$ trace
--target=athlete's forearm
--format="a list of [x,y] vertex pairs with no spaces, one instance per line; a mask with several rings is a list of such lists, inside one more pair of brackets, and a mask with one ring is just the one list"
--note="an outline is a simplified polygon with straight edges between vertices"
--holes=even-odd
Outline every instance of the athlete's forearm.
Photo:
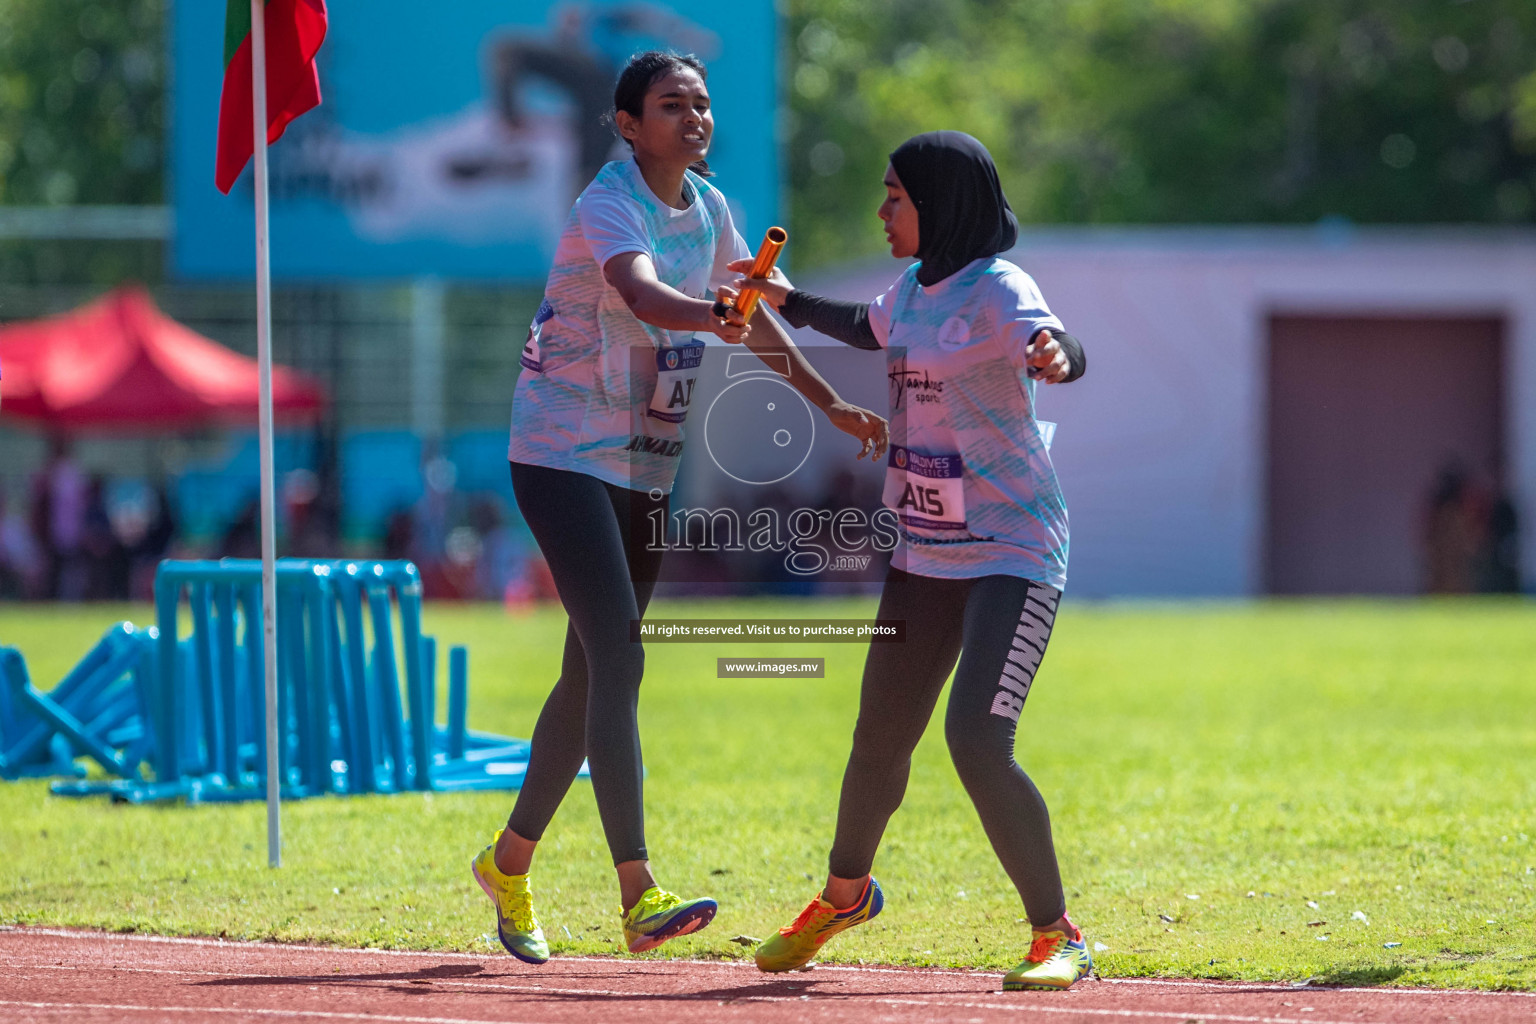
[[790,371],[788,383],[824,413],[829,407],[843,401],[834,389],[821,377],[779,324],[766,310],[760,308],[752,323],[753,329],[743,342],[772,368],[778,369],[770,355],[787,357]]
[[629,295],[621,289],[621,294],[632,313],[643,322],[666,330],[710,332],[717,322],[712,312],[712,302],[704,299],[693,299],[658,281],[637,283],[629,289]]
[[869,303],[848,302],[830,299],[797,289],[788,293],[778,310],[790,325],[798,328],[806,326],[855,348],[877,350],[880,346],[869,320]]
[[710,300],[691,298],[659,280],[649,256],[639,252],[626,252],[612,258],[603,267],[604,278],[618,293],[632,313],[645,323],[668,330],[713,332],[717,325]]

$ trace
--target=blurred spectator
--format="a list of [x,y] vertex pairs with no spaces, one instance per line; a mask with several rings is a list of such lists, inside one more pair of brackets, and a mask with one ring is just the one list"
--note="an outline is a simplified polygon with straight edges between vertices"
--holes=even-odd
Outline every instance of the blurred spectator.
[[284,556],[311,558],[329,558],[335,556],[336,540],[329,527],[331,518],[323,506],[321,480],[317,474],[307,469],[298,469],[285,474],[282,486],[286,530],[280,552]]
[[1430,492],[1425,528],[1426,588],[1429,593],[1510,593],[1519,591],[1518,519],[1512,500],[1477,479],[1455,460],[1443,466]]
[[[422,577],[424,592],[427,596],[459,597],[459,585],[450,579],[448,560],[448,541],[453,519],[457,470],[453,463],[440,455],[431,455],[423,466],[424,491],[414,506],[409,557],[417,565]],[[464,551],[462,540],[455,550],[462,558]]]
[[1501,494],[1493,502],[1489,512],[1484,553],[1481,563],[1479,590],[1491,593],[1516,593],[1520,592],[1518,517],[1513,501],[1506,495]]
[[160,561],[169,555],[178,530],[166,483],[161,481],[148,490],[143,508],[142,528],[134,531],[125,530],[120,534],[130,553],[130,592],[132,597],[145,598],[152,596],[154,573]]
[[1425,532],[1425,549],[1427,573],[1426,589],[1429,593],[1452,594],[1471,593],[1474,589],[1475,562],[1484,540],[1482,529],[1483,523],[1474,486],[1465,468],[1458,461],[1451,461],[1441,468],[1430,494]]
[[70,441],[66,435],[56,434],[50,438],[48,462],[34,481],[31,517],[33,534],[42,547],[45,570],[45,581],[42,596],[49,599],[80,600],[85,594],[88,582],[88,569],[83,556],[87,491],[87,478],[72,458]]
[[217,555],[221,558],[261,558],[260,503],[258,498],[252,497],[239,515],[226,530],[218,546]]
[[478,596],[502,601],[510,606],[526,605],[542,596],[540,577],[533,562],[537,561],[531,546],[509,524],[499,501],[490,497],[482,497],[473,504],[470,511],[470,525],[479,537],[480,543],[477,577]]
[[825,517],[826,528],[821,536],[829,552],[835,557],[841,555],[868,556],[868,562],[862,570],[842,570],[824,574],[824,582],[878,584],[885,579],[892,552],[878,550],[873,541],[873,532],[868,525],[845,531],[848,540],[858,545],[852,549],[846,549],[834,534],[833,524],[844,510],[855,510],[861,514],[864,523],[882,507],[880,478],[867,474],[861,476],[847,469],[840,469],[829,479],[827,488],[816,507]]
[[[778,544],[755,555],[747,554],[749,569],[744,592],[782,595],[814,593],[815,581],[789,571],[788,555],[793,548],[790,529],[791,518],[802,504],[797,495],[784,485],[776,483],[762,487],[749,488],[739,493],[731,504],[740,510],[744,523],[749,521],[752,513],[761,510],[770,513],[776,526]],[[779,545],[791,545],[788,549]]]
[[410,559],[414,549],[414,522],[411,510],[407,508],[400,508],[391,513],[387,521],[383,541],[383,558],[391,560]]
[[95,601],[108,600],[119,601],[128,599],[129,575],[129,561],[127,548],[118,537],[108,509],[107,480],[102,474],[92,474],[87,487],[81,544],[87,580],[84,598]]
[[25,516],[11,507],[5,489],[0,485],[0,599],[28,599],[38,596],[43,586],[43,557]]
[[439,583],[443,587],[442,596],[455,599],[472,599],[481,596],[478,590],[479,576],[478,568],[482,550],[480,538],[470,526],[459,526],[449,532],[445,546],[445,556],[438,568]]

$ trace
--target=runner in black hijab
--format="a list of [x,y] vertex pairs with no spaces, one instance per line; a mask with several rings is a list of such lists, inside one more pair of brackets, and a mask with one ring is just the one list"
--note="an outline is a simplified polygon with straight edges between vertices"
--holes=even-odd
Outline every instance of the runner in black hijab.
[[890,163],[916,207],[919,217],[918,282],[927,288],[943,280],[972,261],[1012,249],[1018,238],[1018,225],[1000,185],[997,170],[988,151],[978,140],[962,132],[946,130],[915,135],[890,154]]
[[[1047,647],[1066,578],[1068,523],[1047,440],[1036,414],[1036,384],[1071,380],[1083,371],[1082,353],[1029,275],[1003,255],[1017,242],[1018,230],[988,152],[977,140],[958,131],[917,135],[892,152],[879,210],[892,256],[918,259],[874,302],[844,302],[799,293],[777,267],[769,278],[736,282],[753,287],[794,326],[806,325],[859,348],[886,348],[886,372],[895,385],[892,432],[900,441],[889,462],[883,504],[898,518],[902,543],[894,552],[876,616],[908,623],[901,644],[871,644],[862,676],[859,711],[840,796],[826,884],[798,917],[758,946],[754,960],[763,972],[795,971],[820,953],[828,939],[881,913],[885,899],[871,872],[880,841],[905,794],[913,753],[947,684],[945,734],[952,760],[1000,863],[1018,892],[1031,928],[1029,952],[1002,980],[1003,989],[1067,989],[1092,971],[1089,944],[1069,917],[1045,799],[1015,758],[1020,716]],[[926,391],[904,405],[898,400],[919,375]],[[730,267],[746,274],[753,261],[741,258]]]

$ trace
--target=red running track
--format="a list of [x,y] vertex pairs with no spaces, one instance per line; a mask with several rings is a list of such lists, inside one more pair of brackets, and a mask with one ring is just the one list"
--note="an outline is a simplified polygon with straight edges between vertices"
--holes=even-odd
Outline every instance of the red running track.
[[858,1024],[925,1024],[930,1021],[1065,1024],[1112,1021],[1184,1024],[1380,1024],[1536,1022],[1536,993],[1489,993],[1410,989],[1335,989],[1269,984],[1128,980],[1083,981],[1066,993],[1003,993],[999,974],[956,970],[823,966],[786,975],[763,975],[747,963],[582,957],[558,958],[537,969],[503,956],[342,949],[25,928],[0,928],[0,1021],[76,1024],[212,1021],[221,1024],[370,1021],[403,1024],[625,1024],[834,1020]]

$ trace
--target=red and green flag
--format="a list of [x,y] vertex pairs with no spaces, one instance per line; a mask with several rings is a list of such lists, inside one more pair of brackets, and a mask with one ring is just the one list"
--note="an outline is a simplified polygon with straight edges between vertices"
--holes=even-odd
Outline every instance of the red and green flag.
[[[265,0],[265,43],[266,47],[268,143],[276,142],[290,122],[321,102],[315,57],[327,31],[327,14],[324,0]],[[251,0],[227,0],[223,82],[220,105],[215,182],[221,192],[228,193],[253,153],[253,107],[251,13]]]

